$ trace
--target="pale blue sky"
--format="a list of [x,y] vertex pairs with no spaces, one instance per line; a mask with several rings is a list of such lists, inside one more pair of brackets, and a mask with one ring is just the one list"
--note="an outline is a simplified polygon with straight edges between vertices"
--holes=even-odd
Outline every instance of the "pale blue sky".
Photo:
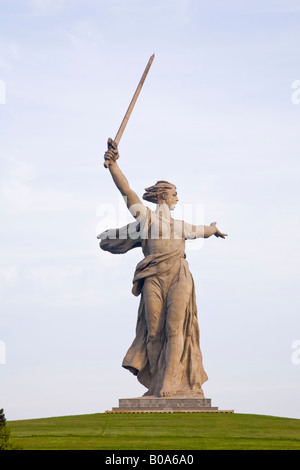
[[107,137],[114,137],[148,59],[155,51],[155,60],[120,144],[120,165],[135,190],[142,195],[146,186],[164,178],[176,183],[181,204],[203,204],[206,225],[214,221],[230,236],[226,240],[208,239],[201,250],[188,252],[188,260],[195,279],[204,366],[210,378],[203,390],[215,406],[243,413],[267,414],[300,418],[300,365],[292,363],[292,343],[300,338],[299,309],[300,228],[299,207],[299,135],[300,105],[292,104],[292,83],[300,78],[299,31],[300,1],[109,0],[0,0],[0,78],[6,85],[6,105],[0,105],[0,176],[1,254],[0,277],[0,341],[6,342],[6,365],[0,365],[0,407],[4,407],[8,419],[102,412],[117,405],[118,398],[142,395],[144,389],[120,364],[134,336],[138,300],[130,294],[134,268],[143,255],[138,250],[120,257],[99,251],[96,238],[102,205],[111,203],[122,219],[127,215],[108,173],[101,165]]

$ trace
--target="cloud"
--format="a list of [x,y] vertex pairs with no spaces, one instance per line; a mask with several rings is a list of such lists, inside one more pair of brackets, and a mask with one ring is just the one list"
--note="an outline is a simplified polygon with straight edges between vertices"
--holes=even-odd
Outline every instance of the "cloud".
[[0,278],[3,282],[4,281],[10,285],[13,285],[16,281],[18,276],[17,274],[17,270],[16,266],[8,266],[0,268]]
[[[2,299],[2,307],[4,304],[4,298],[8,299],[14,297],[16,291],[15,291],[19,278],[19,274],[17,266],[13,265],[8,265],[0,267],[0,295]],[[1,322],[5,318],[1,317]]]
[[75,193],[71,191],[69,192],[57,189],[49,188],[37,188],[25,183],[20,182],[16,180],[12,180],[7,184],[3,185],[0,189],[0,194],[3,198],[4,203],[7,210],[9,209],[13,212],[21,213],[48,212],[59,212],[78,207],[81,203],[79,196]]
[[61,11],[64,7],[66,2],[65,0],[30,0],[31,15],[34,16],[42,16],[55,15],[61,12]]
[[289,12],[300,11],[300,5],[298,0],[277,0],[273,5],[276,11],[283,12]]
[[69,191],[56,188],[49,186],[41,186],[36,168],[33,164],[15,158],[7,157],[3,159],[4,163],[4,174],[2,174],[2,185],[0,182],[0,195],[2,199],[2,213],[9,211],[20,213],[51,212],[59,212],[67,210],[77,209],[84,204],[82,196],[73,190]]
[[11,65],[6,61],[2,59],[0,59],[0,69],[3,69],[7,71],[11,70]]
[[30,268],[27,272],[28,279],[32,284],[31,288],[37,290],[42,298],[47,294],[68,296],[73,292],[74,286],[73,288],[74,280],[81,276],[82,267],[76,266],[67,266],[65,267],[49,265],[44,265],[42,266],[35,266]]

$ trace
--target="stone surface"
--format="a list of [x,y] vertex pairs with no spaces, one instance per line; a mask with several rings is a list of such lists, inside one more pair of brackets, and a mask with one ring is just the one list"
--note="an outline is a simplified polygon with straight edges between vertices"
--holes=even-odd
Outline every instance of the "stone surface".
[[142,397],[136,398],[119,399],[119,408],[113,408],[113,411],[118,410],[122,411],[129,410],[197,410],[205,409],[206,410],[211,409],[216,410],[219,408],[211,406],[211,399],[205,398],[197,398],[189,397],[185,398],[177,397],[162,398],[152,397]]
[[209,413],[234,413],[234,410],[219,410],[218,407],[211,406],[211,399],[194,397],[170,397],[166,398],[148,397],[139,397],[137,398],[127,398],[119,399],[119,407],[115,407],[110,411],[106,411],[106,413],[168,413],[185,412],[200,413],[204,412]]
[[[121,401],[122,405],[146,407],[168,406],[177,409],[187,406],[188,409],[204,407],[209,409],[201,386],[208,378],[203,366],[194,281],[186,257],[184,241],[214,236],[225,239],[226,235],[219,230],[214,222],[207,226],[190,224],[183,220],[172,219],[171,214],[178,201],[176,186],[168,181],[161,180],[146,189],[142,200],[156,204],[156,210],[151,210],[132,189],[117,162],[119,156],[117,144],[110,139],[108,143],[108,150],[105,154],[105,162],[110,171],[113,181],[123,197],[129,211],[136,220],[126,226],[116,230],[108,230],[99,235],[101,249],[116,254],[121,254],[138,247],[142,249],[144,258],[139,262],[134,273],[132,293],[140,298],[135,337],[124,358],[122,366],[135,375],[141,384],[148,389],[147,396],[129,403]],[[154,401],[150,397],[162,398],[168,401]],[[184,397],[182,403],[178,397]],[[172,396],[175,401],[169,401]]]

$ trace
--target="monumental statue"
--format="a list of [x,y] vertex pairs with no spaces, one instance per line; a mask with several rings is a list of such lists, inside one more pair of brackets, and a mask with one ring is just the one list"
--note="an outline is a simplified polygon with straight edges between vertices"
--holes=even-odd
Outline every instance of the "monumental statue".
[[[215,222],[208,225],[193,225],[185,221],[172,218],[171,214],[178,201],[176,186],[168,181],[161,180],[146,189],[141,199],[132,188],[119,166],[117,161],[119,157],[118,144],[119,139],[108,139],[108,149],[104,154],[105,163],[117,188],[123,197],[129,211],[133,217],[133,222],[121,228],[107,230],[99,235],[101,249],[119,255],[140,246],[144,257],[137,265],[133,278],[132,294],[140,297],[135,337],[124,358],[122,366],[134,374],[147,389],[146,397],[204,397],[202,385],[208,378],[203,365],[199,336],[199,329],[194,282],[185,254],[185,241],[201,237],[208,238],[213,235],[223,239],[227,236],[219,230]],[[156,204],[155,210],[151,210],[143,201]]]

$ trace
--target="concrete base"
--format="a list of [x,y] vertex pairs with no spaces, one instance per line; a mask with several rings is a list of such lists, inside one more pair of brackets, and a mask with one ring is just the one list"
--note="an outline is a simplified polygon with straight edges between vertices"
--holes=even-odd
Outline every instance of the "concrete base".
[[206,412],[229,413],[233,413],[233,410],[220,410],[216,407],[211,407],[211,399],[206,398],[188,397],[170,397],[166,398],[154,397],[141,397],[135,398],[119,399],[119,408],[112,408],[112,411],[106,411],[106,413],[140,413],[161,412],[165,413],[174,412]]

